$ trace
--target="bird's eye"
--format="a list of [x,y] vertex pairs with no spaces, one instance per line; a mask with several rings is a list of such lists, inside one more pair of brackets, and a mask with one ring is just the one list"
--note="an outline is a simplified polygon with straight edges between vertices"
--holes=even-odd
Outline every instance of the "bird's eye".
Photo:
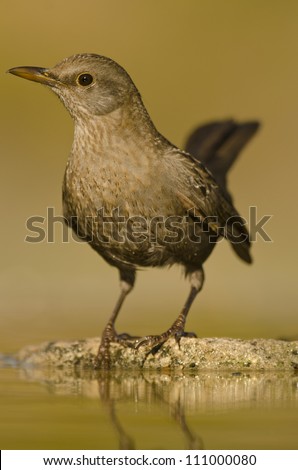
[[82,73],[84,74],[80,74],[77,79],[78,83],[82,86],[86,86],[90,85],[93,81],[93,76],[87,73]]

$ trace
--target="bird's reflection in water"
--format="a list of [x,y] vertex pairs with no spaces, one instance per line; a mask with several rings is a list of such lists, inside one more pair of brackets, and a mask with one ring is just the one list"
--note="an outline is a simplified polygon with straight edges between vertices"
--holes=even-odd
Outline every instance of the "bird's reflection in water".
[[[183,404],[181,401],[181,397],[178,393],[176,400],[170,400],[168,394],[165,394],[164,381],[154,380],[154,376],[141,373],[130,374],[129,379],[127,384],[127,375],[122,372],[118,374],[114,372],[103,371],[98,379],[99,395],[102,403],[107,408],[111,423],[116,431],[119,439],[119,449],[126,450],[136,448],[134,439],[126,432],[124,423],[121,422],[117,412],[117,402],[124,401],[134,402],[143,401],[150,404],[154,403],[163,407],[167,406],[174,423],[180,428],[186,441],[185,449],[195,449],[199,450],[204,448],[202,439],[192,431],[187,423]],[[163,378],[168,377],[167,374],[162,374]],[[156,377],[161,377],[159,373]]]
[[[173,426],[170,428],[182,431],[181,441],[175,441],[175,448],[188,449],[204,449],[204,443],[194,424],[188,424],[194,419],[197,423],[199,418],[233,410],[257,409],[261,410],[279,408],[282,404],[297,403],[298,377],[295,371],[241,372],[226,371],[222,372],[208,371],[193,372],[173,371],[155,371],[112,370],[108,371],[29,369],[19,369],[23,379],[43,383],[53,395],[80,396],[88,400],[99,400],[102,407],[106,410],[111,424],[118,438],[118,447],[123,450],[136,449],[138,439],[145,436],[158,439],[161,445],[167,446],[164,424],[160,419],[165,410],[171,417]],[[127,413],[131,405],[135,406],[142,421],[141,427],[137,425],[131,430],[132,423],[131,416],[127,420]],[[148,423],[148,413],[154,421],[152,428]],[[106,432],[101,428],[100,433]],[[163,443],[161,435],[165,438]]]

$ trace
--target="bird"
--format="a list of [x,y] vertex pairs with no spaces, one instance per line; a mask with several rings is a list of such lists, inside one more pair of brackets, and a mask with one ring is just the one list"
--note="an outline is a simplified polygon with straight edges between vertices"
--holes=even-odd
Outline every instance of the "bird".
[[[227,173],[240,151],[260,127],[257,121],[238,123],[232,119],[207,123],[194,131],[187,141],[185,151],[174,145],[157,130],[151,119],[140,94],[131,77],[123,67],[108,57],[91,53],[84,53],[67,57],[52,68],[26,66],[10,68],[9,73],[47,86],[56,94],[70,114],[74,122],[74,137],[63,180],[63,213],[68,225],[73,229],[77,236],[85,241],[108,263],[119,270],[120,294],[102,334],[94,367],[110,368],[110,344],[115,342],[137,349],[144,347],[147,352],[157,351],[171,336],[177,340],[189,334],[185,330],[186,319],[194,300],[204,285],[204,264],[216,245],[217,241],[223,237],[230,243],[235,253],[246,263],[251,263],[249,234],[245,222],[236,209],[227,186]],[[189,294],[177,317],[168,329],[161,334],[139,337],[116,333],[115,323],[125,299],[134,287],[137,270],[149,267],[162,267],[180,265],[190,283]]]

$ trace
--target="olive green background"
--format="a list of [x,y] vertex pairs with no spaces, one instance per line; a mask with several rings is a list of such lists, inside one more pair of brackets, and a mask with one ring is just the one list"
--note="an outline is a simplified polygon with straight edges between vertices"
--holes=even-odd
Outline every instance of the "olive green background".
[[[0,13],[1,55],[0,91],[1,95],[1,183],[0,352],[12,352],[26,344],[46,340],[78,338],[100,334],[118,294],[118,272],[106,264],[87,246],[77,242],[61,243],[61,227],[57,223],[55,243],[25,244],[26,219],[34,215],[46,217],[47,207],[54,207],[56,215],[61,214],[61,183],[74,128],[71,119],[57,99],[42,86],[5,74],[7,68],[24,65],[52,66],[66,56],[81,52],[94,52],[112,57],[128,70],[140,91],[156,127],[173,143],[182,146],[188,133],[199,123],[230,117],[240,120],[259,119],[263,128],[245,150],[230,174],[230,186],[241,214],[247,218],[250,206],[257,206],[259,216],[274,215],[265,228],[274,242],[265,243],[259,238],[253,245],[254,265],[247,266],[236,258],[226,242],[221,242],[206,264],[206,285],[190,312],[188,328],[203,336],[276,337],[297,335],[297,200],[298,52],[298,3],[294,0],[149,0],[28,1],[2,0]],[[171,324],[184,302],[189,288],[178,267],[167,270],[148,270],[139,273],[135,290],[127,300],[117,325],[120,330],[138,334],[159,333]]]

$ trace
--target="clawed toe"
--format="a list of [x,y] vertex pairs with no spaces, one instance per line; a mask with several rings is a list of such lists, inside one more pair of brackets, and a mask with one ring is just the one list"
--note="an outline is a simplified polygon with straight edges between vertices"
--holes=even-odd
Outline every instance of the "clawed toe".
[[196,333],[192,332],[183,332],[182,336],[181,334],[182,337],[193,338],[197,338],[197,337]]
[[122,345],[125,347],[135,348],[135,344],[140,338],[140,337],[127,334],[128,333],[117,334],[113,326],[108,324],[104,331],[102,335],[101,341],[95,361],[94,366],[96,368],[110,369],[111,365],[110,354],[110,343],[117,343]]
[[142,337],[137,340],[136,340],[134,348],[138,350],[139,348],[144,347],[149,350],[153,349],[158,346],[160,347],[166,340],[161,338],[161,336],[144,336],[146,337]]
[[134,347],[134,343],[140,339],[140,337],[127,334],[128,333],[122,333],[117,335],[114,341],[114,342],[118,342],[118,343],[126,345],[130,347]]
[[178,319],[167,331],[159,335],[145,336],[144,337],[132,336],[126,333],[117,334],[112,324],[108,324],[103,333],[95,362],[95,367],[108,369],[111,367],[110,354],[110,343],[117,343],[123,346],[137,350],[144,348],[146,356],[151,353],[154,355],[169,338],[175,338],[178,344],[179,344],[181,337],[185,337],[192,338],[196,337],[195,333],[184,332],[184,323]]
[[171,328],[160,335],[145,336],[145,337],[137,339],[135,342],[135,349],[140,349],[138,348],[144,347],[151,352],[157,352],[160,348],[169,338],[173,337],[179,343],[181,337],[196,337],[195,333],[188,333],[183,331],[177,328]]

